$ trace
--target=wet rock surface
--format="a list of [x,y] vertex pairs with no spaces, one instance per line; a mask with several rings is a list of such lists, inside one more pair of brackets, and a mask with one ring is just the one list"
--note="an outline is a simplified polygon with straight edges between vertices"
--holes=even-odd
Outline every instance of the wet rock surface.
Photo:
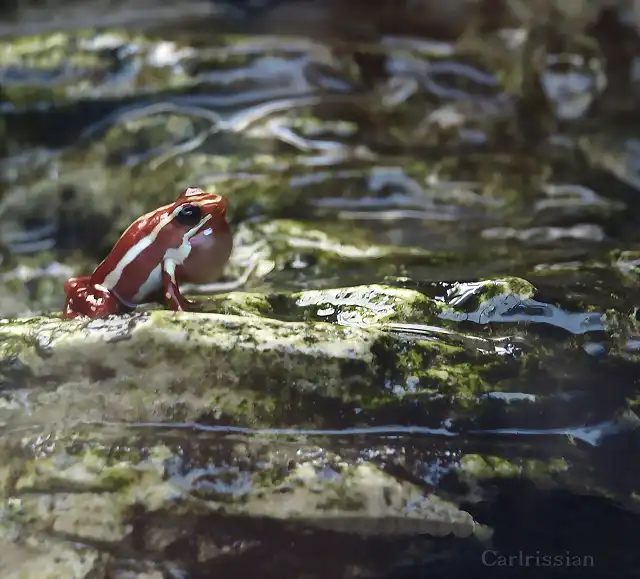
[[[217,3],[208,21],[185,5],[181,27],[163,18],[132,18],[123,2],[100,30],[74,24],[77,6],[70,3],[66,27],[42,16],[51,6],[15,5],[15,26],[0,48],[0,543],[0,577],[102,578],[243,577],[332,579],[358,577],[493,577],[526,571],[538,576],[608,577],[614,567],[622,577],[636,573],[640,480],[638,275],[640,264],[636,163],[637,38],[628,5],[602,11],[597,3],[542,3],[536,11],[521,3],[453,2],[446,9],[426,1],[392,12],[387,2],[372,10],[355,1],[348,9],[329,2]],[[92,271],[132,220],[194,184],[227,196],[236,246],[221,287],[187,286],[195,311],[177,314],[152,305],[106,320],[61,319],[64,279]],[[558,564],[508,562],[508,557],[560,557]]]

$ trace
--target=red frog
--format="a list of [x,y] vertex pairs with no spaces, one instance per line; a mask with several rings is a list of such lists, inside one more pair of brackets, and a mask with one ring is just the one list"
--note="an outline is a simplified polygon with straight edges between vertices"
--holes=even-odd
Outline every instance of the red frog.
[[91,275],[72,278],[65,283],[64,290],[67,297],[63,315],[69,318],[81,315],[97,318],[130,311],[138,305],[155,301],[167,304],[170,309],[177,311],[187,310],[192,303],[181,295],[178,283],[192,283],[201,284],[215,281],[221,273],[231,254],[234,242],[226,218],[226,200],[220,196],[196,188],[187,188],[174,203],[156,209],[138,218],[122,235],[109,254]]

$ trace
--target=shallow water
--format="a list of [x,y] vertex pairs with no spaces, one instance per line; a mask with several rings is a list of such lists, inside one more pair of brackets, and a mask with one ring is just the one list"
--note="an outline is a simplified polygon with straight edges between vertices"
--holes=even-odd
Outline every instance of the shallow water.
[[[232,226],[291,218],[330,237],[313,240],[288,232],[289,255],[277,268],[249,278],[244,289],[271,294],[369,284],[415,289],[458,310],[440,317],[438,326],[400,322],[387,329],[409,340],[439,340],[450,333],[480,360],[489,344],[511,361],[495,371],[496,391],[485,393],[481,414],[456,401],[453,416],[444,417],[435,397],[433,415],[400,403],[397,409],[335,419],[336,428],[245,428],[241,426],[146,423],[137,427],[188,443],[202,436],[284,440],[360,453],[411,455],[405,475],[436,487],[456,453],[472,452],[545,461],[564,458],[577,485],[550,484],[551,492],[568,493],[549,500],[541,489],[500,487],[494,506],[474,508],[498,529],[503,545],[521,507],[537,544],[546,545],[550,534],[536,510],[546,513],[550,528],[560,524],[565,508],[589,529],[567,547],[614,558],[594,525],[628,528],[615,509],[598,519],[589,498],[583,504],[570,493],[606,496],[636,511],[640,477],[635,463],[638,447],[638,367],[637,294],[640,254],[636,88],[625,72],[633,51],[610,55],[611,40],[634,33],[603,19],[587,36],[561,26],[528,36],[511,14],[499,28],[455,40],[400,32],[392,21],[360,32],[357,14],[325,9],[323,27],[305,36],[278,3],[277,12],[237,13],[233,21],[184,19],[133,30],[105,29],[8,39],[0,47],[0,130],[5,136],[0,183],[1,315],[7,317],[60,310],[62,280],[100,260],[132,219],[173,197],[184,184],[215,189],[229,198]],[[535,287],[533,298],[479,298],[483,280],[499,280],[512,275]],[[365,326],[345,301],[315,310],[314,319],[345,325]],[[300,319],[300,313],[287,301],[271,314],[278,319]],[[205,577],[208,569],[192,562],[180,576]],[[312,543],[294,548],[300,560],[311,559]],[[270,554],[281,551],[275,538],[266,549]],[[628,570],[638,567],[622,547]],[[534,544],[523,530],[521,544]]]

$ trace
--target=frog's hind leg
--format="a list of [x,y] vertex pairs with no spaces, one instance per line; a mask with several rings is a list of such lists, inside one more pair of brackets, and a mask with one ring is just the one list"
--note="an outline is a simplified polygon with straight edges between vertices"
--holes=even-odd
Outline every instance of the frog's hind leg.
[[78,288],[82,286],[90,286],[90,276],[81,276],[68,279],[64,284],[64,293],[69,296],[78,291]]
[[105,288],[88,282],[89,275],[77,278],[73,278],[64,283],[64,289],[66,296],[66,300],[63,312],[64,317],[71,318],[81,315],[87,316],[91,318],[100,318],[115,314],[122,313],[126,310],[118,299],[110,292]]

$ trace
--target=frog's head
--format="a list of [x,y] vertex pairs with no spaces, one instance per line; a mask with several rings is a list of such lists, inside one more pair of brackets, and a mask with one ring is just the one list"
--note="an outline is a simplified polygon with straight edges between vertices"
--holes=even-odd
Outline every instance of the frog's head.
[[192,187],[185,190],[167,210],[168,223],[166,227],[170,229],[172,238],[181,237],[181,242],[177,249],[176,262],[182,265],[185,277],[192,283],[207,283],[215,280],[229,259],[233,246],[233,239],[226,218],[227,201],[218,194],[205,192],[201,189]]
[[172,205],[167,206],[165,211],[171,227],[176,231],[181,233],[184,240],[192,240],[200,235],[209,236],[221,231],[228,231],[229,227],[226,218],[227,201],[221,196],[214,193],[207,193],[200,189],[192,187],[185,190]]

